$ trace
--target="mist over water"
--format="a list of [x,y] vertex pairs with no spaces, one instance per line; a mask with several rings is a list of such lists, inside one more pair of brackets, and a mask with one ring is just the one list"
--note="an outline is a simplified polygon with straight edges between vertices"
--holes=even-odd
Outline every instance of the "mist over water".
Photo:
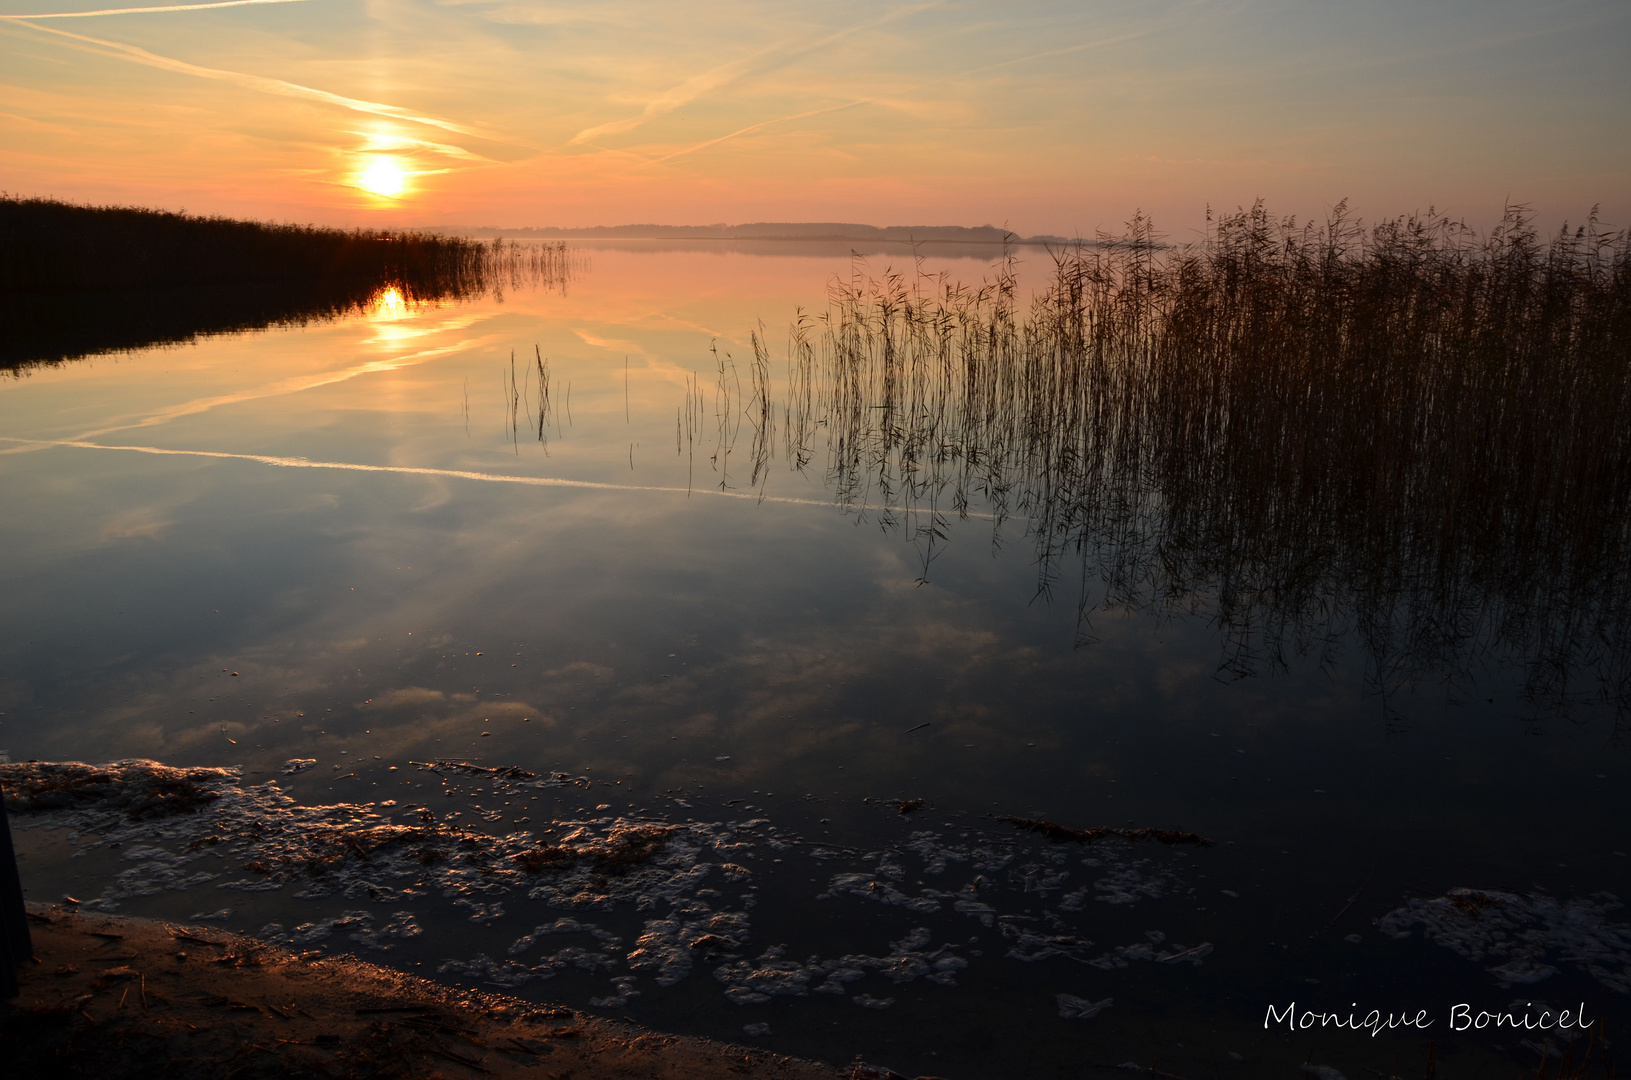
[[[1187,1077],[1293,1073],[1298,1063],[1421,1073],[1430,1037],[1444,1076],[1533,1073],[1543,1038],[1447,1030],[1451,1006],[1568,1005],[1621,1024],[1631,964],[1624,809],[1627,646],[1626,272],[1623,241],[1480,246],[1442,225],[1304,235],[1246,215],[1187,257],[1147,243],[990,259],[595,247],[567,279],[442,306],[383,303],[335,320],[39,369],[0,385],[0,469],[7,493],[0,638],[0,745],[14,762],[160,761],[106,775],[5,767],[41,801],[16,819],[30,897],[223,924],[304,947],[346,949],[415,971],[803,1054],[946,1076],[1070,1075],[1131,1060]],[[1424,1035],[1265,1031],[1266,1008],[1425,1010],[1443,1019]],[[1054,839],[1001,819],[1196,833],[1208,846],[1111,836]],[[185,814],[106,803],[111,784],[193,793]]]

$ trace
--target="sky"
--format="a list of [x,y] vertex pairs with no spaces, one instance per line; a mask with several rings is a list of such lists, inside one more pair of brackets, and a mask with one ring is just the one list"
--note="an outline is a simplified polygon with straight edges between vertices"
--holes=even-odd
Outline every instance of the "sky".
[[0,0],[0,189],[16,194],[338,225],[547,226],[840,220],[878,225],[1003,225],[1021,234],[1093,235],[1143,211],[1173,235],[1203,227],[1205,213],[1264,201],[1274,214],[1321,218],[1341,198],[1368,220],[1435,208],[1486,225],[1510,202],[1528,204],[1544,224],[1582,220],[1596,204],[1609,224],[1631,225],[1631,5],[1622,0],[1103,0],[922,3],[628,0],[264,0],[102,8],[76,0]]

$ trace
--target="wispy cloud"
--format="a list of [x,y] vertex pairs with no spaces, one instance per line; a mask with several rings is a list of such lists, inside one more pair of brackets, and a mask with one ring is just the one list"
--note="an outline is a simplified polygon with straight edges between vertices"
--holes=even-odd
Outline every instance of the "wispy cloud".
[[78,134],[74,129],[62,125],[50,123],[10,112],[0,112],[0,120],[9,120],[42,130],[71,135]]
[[1150,36],[1158,32],[1159,27],[1152,26],[1143,29],[1109,37],[1046,50],[982,65],[923,84],[921,88],[950,81],[960,80],[980,73],[1012,66],[1106,47]]
[[781,124],[819,115],[843,111],[872,103],[864,98],[852,101],[762,121],[648,161],[638,168],[644,168],[661,164],[730,140]]
[[[80,433],[75,437],[82,440],[123,431],[160,426],[177,420],[245,402],[300,393],[349,381],[364,376],[394,371],[431,362],[442,357],[493,343],[498,338],[488,335],[457,341],[451,344],[353,365],[344,369],[292,377],[228,394],[203,397],[174,404],[132,422],[101,427]],[[448,325],[462,330],[474,319],[449,320]],[[0,450],[0,456],[12,451]]]
[[[983,73],[1016,65],[1115,45],[1155,33],[1152,28],[1111,37],[1060,47],[981,65],[919,84],[906,93],[916,93],[944,83],[961,81]],[[819,115],[843,111],[869,104],[889,104],[888,100],[866,98],[783,116],[748,125],[725,134],[646,161],[636,167],[636,171],[665,163],[727,141],[781,124]]]
[[475,153],[455,145],[416,138],[396,133],[354,131],[349,133],[362,139],[361,152],[409,152],[422,150],[461,160],[480,163],[494,163],[492,159]]
[[220,0],[220,2],[102,9],[85,11],[24,14],[0,14],[0,18],[18,20],[33,20],[96,17],[135,14],[182,12],[256,5],[309,2],[309,0]]
[[634,129],[655,118],[676,110],[714,90],[721,88],[760,66],[765,58],[776,50],[768,49],[706,71],[664,92],[650,101],[638,115],[608,122],[580,131],[569,141],[569,145],[579,145],[607,135],[620,134]]
[[[770,495],[757,491],[737,491],[715,488],[691,488],[678,486],[621,484],[573,479],[415,466],[384,465],[318,460],[297,457],[200,450],[165,448],[142,445],[111,445],[79,440],[39,440],[0,436],[2,440],[33,449],[68,448],[248,462],[283,468],[330,470],[418,476],[537,487],[579,489],[629,494],[661,493],[679,496],[708,496],[759,503],[828,508],[834,504],[830,500]],[[965,516],[989,519],[989,514],[971,511]]]
[[274,78],[200,66],[152,53],[136,46],[96,38],[50,27],[36,25],[14,17],[11,21],[39,32],[70,39],[105,55],[110,54],[150,67],[224,82],[260,92],[332,105],[355,111],[437,128],[473,137],[498,140],[502,138],[453,121],[386,104],[348,97]]
[[109,445],[80,440],[37,440],[0,436],[2,440],[30,449],[71,448],[251,462],[283,468],[334,470],[431,477],[539,487],[566,488],[633,493],[665,493],[684,496],[705,495],[756,502],[825,507],[832,506],[831,501],[706,488],[691,489],[677,486],[637,485],[466,470],[314,460],[298,457],[168,448],[140,445]]
[[656,356],[639,343],[631,340],[606,338],[579,327],[575,327],[572,332],[589,346],[612,352],[640,355],[655,360]]
[[747,76],[810,54],[858,33],[941,6],[938,2],[901,8],[874,19],[842,29],[812,40],[789,39],[699,74],[658,95],[647,103],[639,114],[587,128],[574,135],[567,145],[580,145],[608,135],[619,134],[632,130],[656,118],[676,110],[714,91]]

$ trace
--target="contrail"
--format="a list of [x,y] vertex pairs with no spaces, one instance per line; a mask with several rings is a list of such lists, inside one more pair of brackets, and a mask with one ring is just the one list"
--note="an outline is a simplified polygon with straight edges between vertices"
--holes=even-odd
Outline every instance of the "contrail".
[[0,18],[24,20],[75,18],[150,13],[180,12],[265,4],[278,4],[304,2],[309,0],[219,0],[219,2],[141,7],[102,9],[89,11],[24,14],[0,14]]
[[42,447],[60,447],[120,451],[165,456],[178,456],[247,461],[283,468],[316,469],[396,474],[537,486],[641,493],[710,494],[726,498],[827,508],[836,504],[829,501],[714,489],[691,489],[673,486],[617,484],[582,480],[489,473],[481,471],[311,460],[307,458],[230,452],[163,448],[150,446],[101,444],[80,440],[45,440],[0,436],[5,441]]
[[[366,375],[393,371],[427,362],[458,351],[477,348],[498,339],[495,335],[458,340],[452,344],[365,362],[341,369],[288,378],[233,393],[193,399],[171,405],[134,421],[77,432],[71,439],[81,441],[114,433],[158,426],[181,418],[200,414],[219,407],[317,389]],[[482,319],[470,317],[446,319],[438,330],[463,330]],[[0,457],[33,452],[27,446],[19,446],[0,450]]]
[[230,83],[246,88],[276,95],[316,101],[357,111],[439,128],[472,137],[508,141],[505,137],[489,135],[445,119],[411,112],[403,108],[344,96],[273,78],[205,67],[158,55],[135,46],[100,39],[27,22],[17,15],[6,18],[42,33],[52,34],[115,52],[137,63],[161,69]]
[[[644,162],[636,167],[635,171],[655,166],[741,136],[753,133],[779,124],[833,112],[843,111],[860,106],[880,103],[872,99],[857,99],[838,105],[824,107],[760,122]],[[1020,63],[1059,56],[1119,43],[1147,35],[1154,31],[1143,31],[1106,39],[1063,47],[985,65],[913,87],[914,93],[940,83],[952,81],[982,72]]]
[[[424,363],[451,354],[476,348],[495,339],[490,336],[460,341],[412,353],[369,361],[347,368],[310,375],[293,377],[240,392],[196,399],[173,405],[134,422],[80,432],[76,438],[82,440],[115,432],[162,425],[181,418],[206,412],[216,408],[269,397],[281,396],[329,386],[365,375],[389,372]],[[0,451],[3,455],[14,451]],[[449,320],[455,326],[458,320]]]
[[[150,446],[101,444],[80,440],[47,440],[0,436],[0,440],[42,447],[59,447],[118,451],[156,455],[247,461],[275,467],[380,473],[544,487],[594,490],[618,493],[656,493],[680,495],[707,495],[754,502],[824,508],[868,509],[848,507],[834,501],[770,495],[713,488],[689,488],[674,486],[617,484],[583,480],[490,473],[482,471],[311,460],[307,458],[230,452],[163,448]],[[994,515],[970,511],[959,516],[991,520]]]
[[[363,131],[348,131],[363,141],[362,149],[370,151],[409,151],[420,149],[458,159],[480,162],[492,162],[493,159],[474,153],[458,146],[400,135]],[[266,0],[266,2],[297,2],[297,0]]]
[[726,141],[783,123],[828,113],[846,110],[871,103],[862,99],[759,122],[736,130],[724,135],[675,151],[642,164],[636,170],[658,165]]
[[709,93],[758,71],[787,63],[858,33],[944,5],[937,1],[898,9],[871,20],[839,30],[809,42],[792,39],[769,46],[742,58],[709,69],[662,93],[647,103],[639,114],[584,129],[567,142],[569,146],[580,145],[605,135],[618,134],[634,129],[655,118],[674,111]]

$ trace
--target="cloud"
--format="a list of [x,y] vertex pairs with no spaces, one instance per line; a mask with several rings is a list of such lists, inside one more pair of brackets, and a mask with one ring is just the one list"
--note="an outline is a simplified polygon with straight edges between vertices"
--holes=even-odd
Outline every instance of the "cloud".
[[195,457],[220,460],[239,460],[286,468],[334,470],[471,480],[492,483],[603,491],[617,493],[663,493],[689,497],[694,494],[762,503],[823,507],[831,506],[830,500],[764,495],[755,491],[738,491],[715,489],[692,489],[678,486],[618,484],[594,481],[425,467],[369,464],[314,460],[305,458],[220,451],[186,450],[148,446],[99,444],[80,440],[36,440],[0,435],[0,440],[37,448],[56,447],[142,453],[162,456]]
[[255,5],[309,2],[309,0],[219,0],[219,2],[142,7],[114,8],[85,11],[26,14],[0,14],[0,18],[18,20],[29,20],[94,17],[133,14],[181,12]]
[[569,141],[569,145],[580,145],[606,135],[617,134],[632,130],[657,117],[673,111],[710,92],[732,82],[758,67],[764,58],[775,50],[764,50],[745,59],[720,66],[693,77],[648,102],[641,113],[636,116],[608,122],[580,131]]
[[112,544],[120,541],[137,539],[156,540],[174,524],[155,507],[145,507],[129,511],[107,522],[99,533],[102,544]]
[[424,150],[461,160],[482,163],[495,163],[491,159],[454,145],[420,139],[393,133],[350,131],[364,142],[360,150],[367,152]]
[[369,704],[376,710],[410,707],[418,707],[443,701],[445,696],[442,691],[421,687],[414,686],[393,690],[377,695]]
[[874,19],[842,29],[810,41],[790,39],[762,49],[743,58],[720,65],[678,84],[649,101],[639,114],[584,129],[573,136],[568,145],[581,145],[603,136],[630,131],[658,117],[674,111],[709,93],[749,75],[796,60],[853,35],[943,5],[933,3],[901,8]]
[[447,345],[382,359],[367,361],[341,369],[291,377],[268,384],[231,393],[188,400],[159,410],[135,422],[103,427],[80,433],[81,439],[122,431],[162,425],[181,418],[256,399],[293,394],[336,384],[367,375],[393,371],[431,361],[494,341],[494,336],[458,340]]
[[[1153,28],[1065,46],[985,64],[919,84],[906,93],[916,93],[944,83],[964,81],[972,76],[1018,64],[1067,55],[1117,44],[1143,37],[1153,33]],[[649,168],[730,140],[777,125],[819,115],[842,111],[870,104],[901,104],[883,99],[866,98],[818,108],[759,122],[643,162],[636,169]],[[855,31],[849,29],[821,40],[822,44]],[[642,117],[626,121],[622,131],[643,121]],[[603,125],[592,132],[599,132],[615,127],[615,125]],[[584,136],[581,132],[574,143]]]
[[58,36],[95,47],[92,51],[111,53],[123,59],[159,69],[225,82],[256,91],[332,105],[360,112],[438,128],[469,136],[503,141],[501,137],[484,134],[478,130],[443,118],[416,113],[400,107],[353,98],[273,78],[205,67],[152,53],[135,46],[109,41],[22,21],[13,16],[11,21],[39,32]]
[[759,131],[780,124],[814,116],[846,110],[871,103],[866,100],[856,100],[840,104],[814,109],[753,124],[651,160],[643,164],[640,168],[658,165],[732,139]]
[[9,112],[0,112],[0,119],[14,121],[41,130],[70,135],[77,135],[80,133],[72,128],[57,124],[54,124]]
[[573,327],[573,333],[589,346],[612,352],[620,352],[631,355],[640,355],[654,360],[658,358],[638,342],[627,339],[618,339],[602,337],[580,327]]

